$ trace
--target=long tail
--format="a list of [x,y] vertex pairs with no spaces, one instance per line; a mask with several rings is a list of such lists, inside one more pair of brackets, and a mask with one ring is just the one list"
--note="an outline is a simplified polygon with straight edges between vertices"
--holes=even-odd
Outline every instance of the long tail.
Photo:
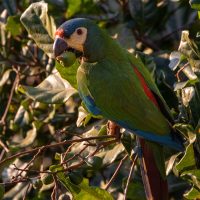
[[[142,138],[138,138],[138,141],[141,148],[142,149],[141,156],[139,156],[140,161],[141,173],[144,186],[147,199],[150,200],[168,200],[168,187],[166,178],[164,178],[161,174],[160,169],[158,169],[155,158],[155,154],[154,153],[150,147],[149,143],[143,139]],[[161,151],[159,155],[163,155],[163,151],[162,153]],[[162,146],[160,150],[162,151]],[[159,164],[162,165],[162,163]]]

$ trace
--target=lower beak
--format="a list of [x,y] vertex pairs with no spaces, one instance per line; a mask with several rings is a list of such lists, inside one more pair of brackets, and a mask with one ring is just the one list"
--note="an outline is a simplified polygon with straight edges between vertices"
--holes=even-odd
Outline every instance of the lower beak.
[[53,51],[55,58],[62,54],[66,49],[67,51],[68,46],[65,40],[59,37],[57,37],[54,42],[53,47]]

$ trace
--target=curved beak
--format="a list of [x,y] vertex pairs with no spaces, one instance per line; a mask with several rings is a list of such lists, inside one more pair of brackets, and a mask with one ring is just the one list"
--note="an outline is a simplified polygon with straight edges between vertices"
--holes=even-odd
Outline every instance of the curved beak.
[[56,59],[59,55],[61,55],[66,49],[67,51],[68,46],[65,40],[60,37],[56,37],[56,38],[53,45],[53,52]]

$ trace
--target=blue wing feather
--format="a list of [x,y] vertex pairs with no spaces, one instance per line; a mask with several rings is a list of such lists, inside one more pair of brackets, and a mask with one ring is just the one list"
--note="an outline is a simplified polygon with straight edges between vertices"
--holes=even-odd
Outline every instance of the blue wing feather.
[[145,139],[150,141],[159,143],[166,146],[170,147],[179,151],[184,151],[184,149],[183,144],[182,144],[177,141],[173,140],[173,139],[170,134],[168,135],[161,136],[161,135],[154,134],[150,132],[140,130],[136,129],[129,128],[129,126],[127,124],[122,121],[115,121],[117,124],[131,132]]
[[[163,136],[151,133],[151,132],[144,131],[136,129],[134,129],[130,128],[128,124],[127,124],[122,121],[118,121],[112,120],[116,123],[122,127],[135,134],[143,138],[154,142],[158,142],[159,143],[170,147],[179,151],[183,151],[184,150],[183,145],[174,140],[173,139],[170,134],[168,135]],[[101,110],[97,107],[93,98],[89,95],[85,96],[86,95],[81,95],[82,98],[88,110],[94,115],[102,115],[102,114]]]
[[101,110],[97,107],[93,99],[90,95],[84,96],[86,95],[81,95],[81,97],[85,105],[89,111],[90,112],[94,115],[102,115],[102,114]]

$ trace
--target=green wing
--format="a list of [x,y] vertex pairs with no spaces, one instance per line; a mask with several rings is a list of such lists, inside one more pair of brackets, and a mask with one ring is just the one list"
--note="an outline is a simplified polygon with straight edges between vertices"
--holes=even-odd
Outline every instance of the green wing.
[[[120,57],[116,59],[114,63],[112,59],[105,59],[98,63],[90,64],[92,63],[85,63],[82,67],[85,72],[84,74],[85,78],[80,78],[84,80],[84,85],[87,85],[88,90],[96,105],[101,111],[103,116],[107,117],[109,119],[117,122],[126,125],[132,130],[136,129],[139,130],[151,132],[155,134],[162,135],[168,135],[170,131],[169,125],[165,118],[160,111],[148,98],[144,92],[139,80],[134,72],[133,67],[129,60],[130,59],[120,59]],[[80,81],[78,85],[82,85]]]
[[133,66],[137,67],[137,68],[140,72],[144,78],[149,88],[150,88],[154,95],[160,107],[160,109],[161,111],[170,122],[173,123],[173,117],[170,111],[170,110],[161,94],[156,85],[148,70],[144,65],[140,58],[136,58],[135,55],[132,54],[127,52],[128,53],[128,57]]

